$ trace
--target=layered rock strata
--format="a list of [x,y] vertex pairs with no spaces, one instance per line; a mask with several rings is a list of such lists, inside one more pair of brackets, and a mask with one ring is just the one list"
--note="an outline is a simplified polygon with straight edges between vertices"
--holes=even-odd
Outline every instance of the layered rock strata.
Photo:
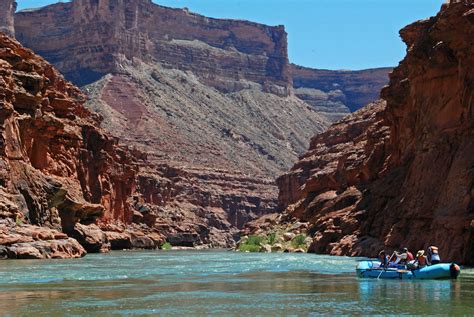
[[276,208],[277,189],[273,181],[257,178],[240,173],[233,173],[224,170],[212,169],[174,167],[166,164],[162,164],[152,169],[143,169],[139,176],[139,188],[143,201],[153,206],[159,206],[155,227],[166,236],[168,242],[175,246],[191,247],[204,244],[210,247],[230,247],[234,246],[236,236],[241,228],[247,223],[265,214],[273,212]]
[[84,256],[86,253],[85,249],[79,244],[77,240],[70,238],[65,234],[53,229],[25,224],[18,223],[8,218],[6,219],[0,219],[0,258],[23,259],[49,259],[53,258],[57,259],[76,258]]
[[[134,211],[129,200],[134,188],[138,168],[127,149],[117,146],[117,140],[108,136],[98,128],[98,117],[94,115],[82,105],[86,98],[79,89],[64,80],[62,76],[47,62],[5,35],[0,34],[0,218],[11,218],[21,228],[22,223],[45,227],[71,234],[78,223],[89,224],[100,218],[106,222],[120,221],[126,223],[131,223]],[[72,242],[60,239],[62,245]],[[74,255],[83,253],[73,251]]]
[[310,104],[320,113],[326,116],[332,121],[336,121],[370,103],[379,99],[380,90],[388,83],[388,75],[392,68],[380,68],[355,71],[312,69],[295,65],[291,65],[290,70],[292,77],[295,95]]
[[[124,61],[122,74],[109,74],[99,81],[83,88],[90,97],[87,105],[104,118],[103,127],[125,143],[136,148],[147,155],[147,164],[141,168],[139,190],[146,202],[159,207],[160,214],[158,221],[165,234],[176,244],[186,246],[203,243],[218,246],[233,245],[233,235],[245,221],[274,210],[277,195],[276,186],[272,178],[290,166],[303,151],[310,136],[315,131],[322,131],[328,122],[295,97],[281,97],[254,89],[248,89],[233,93],[224,94],[204,84],[193,74],[136,60],[132,62]],[[191,233],[194,238],[176,239],[183,232]],[[214,231],[211,238],[210,228]],[[149,199],[153,196],[162,198]]]
[[[283,26],[272,27],[245,21],[210,19],[184,10],[161,7],[147,0],[121,1],[106,0],[94,1],[76,0],[69,3],[62,3],[35,10],[22,11],[16,15],[17,36],[23,44],[34,49],[58,67],[67,77],[83,87],[89,98],[87,106],[104,118],[102,126],[124,143],[137,149],[147,160],[140,168],[136,199],[152,210],[157,225],[173,244],[184,246],[203,244],[214,246],[233,246],[233,234],[247,221],[274,210],[276,203],[276,185],[272,179],[290,166],[305,149],[311,135],[327,127],[328,122],[305,103],[290,94],[292,85],[289,72],[286,35]],[[135,213],[134,219],[151,224],[152,218]]]
[[205,83],[222,91],[237,91],[256,84],[268,91],[285,96],[289,94],[291,83],[288,67],[287,44],[287,36],[283,26],[271,27],[246,21],[213,19],[192,13],[185,9],[173,9],[156,5],[150,0],[102,0],[98,1],[74,0],[68,3],[60,3],[39,9],[22,11],[17,14],[15,24],[18,39],[26,46],[30,47],[55,65],[69,79],[80,85],[93,82],[106,74],[121,72],[121,58],[158,61],[170,67],[193,72]]
[[287,210],[289,217],[300,218],[312,222],[310,230],[314,236],[312,251],[320,253],[375,256],[379,249],[407,247],[413,250],[423,249],[432,244],[439,246],[442,259],[469,264],[474,263],[474,127],[473,108],[474,74],[473,65],[474,1],[460,1],[444,5],[437,16],[417,22],[402,29],[400,33],[408,48],[406,57],[390,75],[390,85],[381,92],[388,105],[383,111],[382,103],[360,111],[312,140],[310,150],[293,168],[290,172],[279,179],[281,207]]
[[13,37],[15,33],[14,30],[14,16],[17,6],[17,5],[16,1],[12,0],[2,0],[0,3],[0,32],[2,32],[8,35]]
[[125,143],[131,144],[146,154],[149,160],[169,164],[188,166],[192,168],[218,169],[258,176],[274,177],[290,166],[305,149],[309,139],[315,131],[322,131],[328,125],[327,121],[302,101],[294,97],[283,98],[257,90],[249,89],[230,94],[224,94],[200,82],[193,74],[164,68],[160,65],[139,62],[123,62],[123,74],[110,74],[99,81],[83,88],[89,96],[88,107],[101,115],[104,119],[102,126]]

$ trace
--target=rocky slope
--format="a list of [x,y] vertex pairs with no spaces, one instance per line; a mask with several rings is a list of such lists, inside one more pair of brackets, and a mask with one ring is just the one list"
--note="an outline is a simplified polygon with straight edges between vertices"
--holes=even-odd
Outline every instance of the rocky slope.
[[99,81],[83,88],[90,97],[88,103],[89,107],[104,117],[103,126],[123,141],[134,145],[142,151],[148,154],[148,158],[163,163],[177,162],[181,165],[239,171],[255,176],[274,177],[293,163],[299,154],[304,152],[307,141],[315,131],[322,131],[327,124],[326,120],[310,109],[308,105],[293,96],[284,98],[263,92],[257,89],[248,89],[233,93],[223,94],[200,82],[193,74],[137,61],[133,63],[124,61],[122,74],[110,74]]
[[388,74],[393,68],[381,68],[353,71],[312,69],[295,65],[291,65],[290,70],[292,76],[295,95],[313,106],[319,113],[323,114],[332,121],[336,121],[368,104],[378,99],[380,91],[388,82]]
[[14,36],[14,14],[16,10],[17,5],[15,1],[13,0],[2,0],[0,3],[0,32],[2,32],[10,36]]
[[[275,209],[277,192],[273,178],[291,165],[304,150],[306,143],[313,131],[321,131],[327,124],[326,120],[310,109],[308,105],[294,97],[280,97],[254,88],[225,94],[204,84],[193,74],[140,61],[124,61],[122,74],[109,74],[99,81],[83,88],[90,97],[87,105],[104,118],[103,127],[126,143],[146,154],[148,163],[141,170],[140,192],[145,193],[145,202],[159,206],[161,211],[159,218],[163,231],[174,244],[188,246],[190,238],[179,239],[184,233],[193,235],[194,244],[206,243],[216,246],[233,246],[233,236],[245,222]],[[150,200],[151,196],[162,197]],[[214,231],[211,238],[209,229]]]
[[390,85],[381,92],[387,104],[382,101],[359,111],[313,139],[308,153],[286,174],[278,179],[280,206],[288,212],[287,221],[292,217],[309,221],[311,225],[309,231],[314,237],[311,250],[320,253],[374,256],[380,248],[394,249],[406,246],[414,250],[425,248],[432,244],[438,245],[443,259],[459,261],[468,264],[474,263],[474,170],[473,66],[474,2],[470,1],[457,1],[444,5],[436,17],[420,21],[406,27],[400,33],[408,48],[406,57],[390,76]]

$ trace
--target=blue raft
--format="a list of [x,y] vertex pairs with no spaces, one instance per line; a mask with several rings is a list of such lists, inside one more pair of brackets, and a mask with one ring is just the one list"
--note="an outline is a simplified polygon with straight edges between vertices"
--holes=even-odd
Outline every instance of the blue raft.
[[408,270],[403,267],[390,267],[384,269],[380,268],[380,262],[368,260],[366,261],[360,261],[356,268],[356,272],[359,277],[364,278],[398,279],[456,279],[460,272],[460,267],[454,263],[442,263],[424,267],[419,269],[412,270]]

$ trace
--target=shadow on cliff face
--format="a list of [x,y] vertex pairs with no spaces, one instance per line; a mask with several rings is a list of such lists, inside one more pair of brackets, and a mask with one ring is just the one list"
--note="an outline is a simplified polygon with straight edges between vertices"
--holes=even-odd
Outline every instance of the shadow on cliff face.
[[[471,0],[444,5],[437,16],[405,27],[399,32],[408,47],[407,56],[390,75],[390,82],[381,95],[387,102],[386,110],[374,108],[363,109],[334,125],[326,132],[313,139],[310,149],[290,171],[278,179],[280,207],[286,208],[289,215],[308,220],[312,223],[311,231],[314,235],[312,251],[322,253],[375,256],[379,248],[397,249],[405,246],[416,251],[433,244],[439,246],[443,260],[473,263],[474,197],[474,116],[474,76],[474,51],[474,4]],[[377,111],[379,120],[368,120],[367,111]],[[351,131],[362,128],[362,132],[351,136]]]
[[99,80],[104,76],[106,75],[105,73],[97,72],[93,70],[86,68],[81,68],[83,69],[78,69],[77,71],[70,73],[65,72],[64,77],[65,75],[66,79],[76,84],[77,86],[82,87],[90,84],[95,82]]

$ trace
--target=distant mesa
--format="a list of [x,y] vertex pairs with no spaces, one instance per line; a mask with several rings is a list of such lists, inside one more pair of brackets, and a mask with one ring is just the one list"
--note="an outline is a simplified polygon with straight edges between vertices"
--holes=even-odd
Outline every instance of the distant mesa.
[[68,79],[81,86],[95,82],[106,74],[122,72],[122,61],[136,59],[161,64],[165,67],[194,72],[201,82],[222,92],[229,93],[251,88],[257,88],[281,96],[288,96],[293,92],[331,120],[337,120],[376,99],[380,90],[388,81],[389,68],[352,72],[315,70],[288,64],[287,35],[282,25],[273,27],[247,21],[208,18],[182,9],[173,9],[157,5],[147,0],[135,0],[129,1],[107,0],[95,1],[75,0],[68,3],[59,3],[42,8],[17,12],[15,25],[18,39],[25,45],[32,48],[54,64]]

